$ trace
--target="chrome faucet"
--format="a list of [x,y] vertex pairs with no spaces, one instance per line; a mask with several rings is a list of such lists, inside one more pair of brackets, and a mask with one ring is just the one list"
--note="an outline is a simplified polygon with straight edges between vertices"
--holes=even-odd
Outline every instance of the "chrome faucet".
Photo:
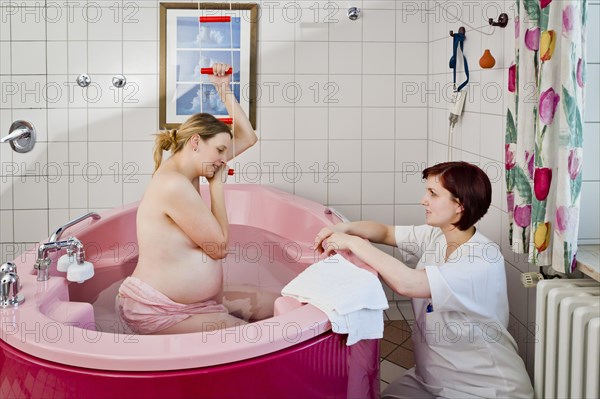
[[76,237],[70,237],[69,239],[61,241],[57,241],[41,244],[38,250],[37,258],[33,268],[38,271],[37,276],[37,281],[45,281],[49,279],[49,268],[51,264],[51,260],[48,256],[48,252],[55,252],[66,248],[68,256],[73,256],[75,253],[77,264],[83,264],[85,260],[85,251],[82,243]]
[[92,219],[97,220],[101,218],[99,214],[94,212],[90,212],[74,219],[68,222],[64,225],[58,228],[52,235],[49,239],[49,242],[55,242],[59,240],[65,230],[70,227],[76,224],[81,222],[86,219],[91,217]]

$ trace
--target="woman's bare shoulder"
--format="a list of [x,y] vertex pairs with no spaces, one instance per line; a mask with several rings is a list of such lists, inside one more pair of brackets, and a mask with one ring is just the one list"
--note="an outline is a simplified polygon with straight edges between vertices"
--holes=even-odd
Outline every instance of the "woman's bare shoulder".
[[153,191],[155,190],[163,194],[169,194],[175,191],[180,192],[186,189],[193,189],[193,186],[189,180],[183,174],[173,171],[163,171],[155,173],[151,180],[148,189]]
[[175,171],[165,171],[161,173],[155,173],[144,195],[144,201],[148,206],[155,207],[159,204],[161,211],[172,218],[177,218],[177,215],[186,213],[193,209],[197,215],[202,215],[207,208],[197,190],[189,179],[184,175]]

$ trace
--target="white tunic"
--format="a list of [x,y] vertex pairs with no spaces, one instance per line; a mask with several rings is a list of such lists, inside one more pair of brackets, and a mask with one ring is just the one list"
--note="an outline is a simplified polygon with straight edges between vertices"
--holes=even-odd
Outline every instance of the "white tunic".
[[407,263],[417,263],[416,269],[425,269],[431,290],[431,299],[413,298],[412,303],[416,321],[413,330],[413,338],[416,366],[415,375],[425,390],[437,397],[494,397],[533,398],[533,390],[522,359],[518,355],[516,342],[507,330],[509,315],[504,259],[498,246],[477,231],[471,239],[453,252],[447,262],[443,260],[446,249],[446,241],[441,229],[425,225],[421,226],[397,226],[395,231],[397,244],[403,259]]

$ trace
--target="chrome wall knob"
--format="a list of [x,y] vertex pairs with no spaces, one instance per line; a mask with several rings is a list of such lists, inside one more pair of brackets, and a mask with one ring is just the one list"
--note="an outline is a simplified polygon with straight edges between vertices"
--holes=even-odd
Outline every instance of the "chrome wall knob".
[[112,78],[112,82],[113,86],[117,88],[121,88],[124,87],[127,82],[127,78],[122,75],[117,75]]
[[360,9],[356,7],[350,7],[348,10],[347,15],[349,19],[353,21],[358,19],[360,15]]
[[76,82],[80,87],[88,87],[91,82],[91,78],[86,74],[81,74],[77,77]]

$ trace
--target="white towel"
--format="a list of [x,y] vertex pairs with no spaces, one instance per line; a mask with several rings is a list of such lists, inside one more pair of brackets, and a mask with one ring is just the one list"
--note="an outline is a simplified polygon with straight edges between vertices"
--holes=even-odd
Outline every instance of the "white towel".
[[348,334],[347,345],[351,345],[362,339],[370,339],[383,338],[383,310],[388,308],[388,303],[379,279],[372,273],[353,264],[340,255],[336,254],[310,266],[282,289],[282,295],[292,297],[302,302],[310,303],[326,313],[331,323],[333,332]]

